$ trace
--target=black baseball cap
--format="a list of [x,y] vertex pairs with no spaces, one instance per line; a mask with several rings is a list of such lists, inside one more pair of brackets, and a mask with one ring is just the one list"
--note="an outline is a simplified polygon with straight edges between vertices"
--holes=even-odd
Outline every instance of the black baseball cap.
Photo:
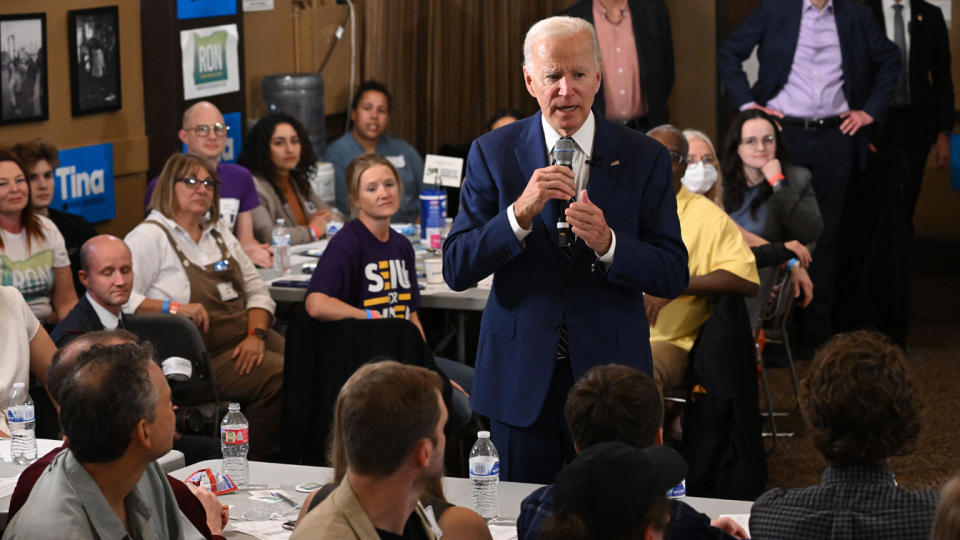
[[685,460],[675,450],[661,446],[651,446],[641,450],[618,441],[595,444],[582,452],[560,472],[554,484],[554,514],[577,514],[594,538],[612,538],[635,526],[647,513],[658,497],[665,496],[667,491],[685,479],[688,470]]

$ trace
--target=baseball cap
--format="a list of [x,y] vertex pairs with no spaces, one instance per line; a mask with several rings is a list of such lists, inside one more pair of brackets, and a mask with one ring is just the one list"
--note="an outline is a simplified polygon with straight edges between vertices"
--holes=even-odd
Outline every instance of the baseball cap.
[[665,496],[667,491],[685,479],[688,470],[684,459],[674,450],[661,446],[651,446],[641,450],[618,441],[595,444],[582,452],[560,472],[554,484],[554,514],[577,514],[594,538],[612,538],[635,526],[647,513],[658,497]]

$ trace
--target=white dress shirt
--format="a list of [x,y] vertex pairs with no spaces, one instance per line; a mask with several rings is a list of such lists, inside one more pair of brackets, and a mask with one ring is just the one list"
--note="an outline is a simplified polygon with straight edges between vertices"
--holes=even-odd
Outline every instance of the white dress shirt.
[[119,317],[116,316],[104,307],[91,295],[89,290],[85,293],[89,303],[90,303],[98,317],[105,331],[106,330],[114,330],[118,327],[119,321]]
[[[179,257],[164,232],[152,224],[141,223],[124,238],[133,255],[134,286],[129,301],[124,307],[125,313],[134,313],[144,299],[169,300],[184,304],[190,302],[191,293],[189,280]],[[206,266],[222,259],[220,248],[210,231],[215,227],[222,237],[229,252],[240,266],[244,281],[244,293],[246,309],[261,308],[273,314],[275,305],[268,288],[236,238],[222,221],[209,226],[202,232],[199,242],[194,242],[189,233],[173,220],[154,210],[146,218],[157,221],[166,226],[189,261],[195,265]]]
[[894,4],[899,3],[903,5],[902,11],[901,11],[904,23],[905,37],[907,50],[904,52],[909,60],[909,55],[911,40],[910,28],[911,14],[910,0],[905,0],[901,2],[897,2],[894,0],[882,0],[882,9],[884,20],[886,35],[890,41],[895,43],[895,38],[894,19],[895,15]]

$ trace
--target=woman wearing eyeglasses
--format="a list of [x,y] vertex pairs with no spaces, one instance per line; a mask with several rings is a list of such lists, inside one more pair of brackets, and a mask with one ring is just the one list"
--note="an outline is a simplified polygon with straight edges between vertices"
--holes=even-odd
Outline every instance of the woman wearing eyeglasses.
[[275,305],[265,284],[239,242],[219,218],[219,181],[212,166],[203,158],[189,154],[175,154],[169,158],[159,177],[146,220],[133,229],[124,239],[132,252],[134,276],[133,292],[124,311],[140,313],[167,313],[188,317],[200,330],[210,356],[220,396],[226,400],[241,402],[251,427],[251,456],[269,457],[279,451],[282,379],[284,339],[270,328]]
[[253,212],[253,231],[258,241],[271,243],[273,229],[278,218],[284,218],[293,244],[307,243],[325,237],[327,220],[332,216],[329,208],[311,189],[308,178],[315,167],[317,160],[305,128],[299,120],[283,112],[275,112],[262,117],[251,130],[245,141],[238,162],[253,173],[260,204]]
[[[723,205],[728,214],[746,231],[745,238],[751,248],[768,243],[780,246],[794,255],[787,263],[789,269],[798,264],[806,270],[812,259],[811,250],[823,228],[823,223],[810,180],[812,175],[807,169],[786,164],[786,150],[776,125],[771,117],[759,109],[748,109],[737,114],[728,130],[723,149],[722,173]],[[759,304],[766,296],[763,286],[751,308],[751,314],[759,310]],[[812,298],[812,290],[806,291],[801,305],[806,306]],[[760,275],[764,284],[771,281]]]

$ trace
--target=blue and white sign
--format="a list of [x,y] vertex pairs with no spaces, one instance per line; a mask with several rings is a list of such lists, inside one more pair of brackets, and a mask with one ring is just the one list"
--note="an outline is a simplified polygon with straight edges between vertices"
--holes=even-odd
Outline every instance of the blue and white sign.
[[177,0],[177,19],[190,19],[229,15],[235,15],[237,12],[237,0]]
[[53,208],[82,216],[91,223],[106,221],[112,219],[116,216],[114,193],[113,149],[111,143],[61,150],[59,154],[60,166],[54,171],[55,183],[53,199],[50,205]]
[[[227,139],[225,148],[221,156],[221,162],[234,163],[242,150],[242,116],[240,112],[227,113],[223,115],[225,124],[229,127]],[[186,144],[181,144],[183,154],[189,152]]]

